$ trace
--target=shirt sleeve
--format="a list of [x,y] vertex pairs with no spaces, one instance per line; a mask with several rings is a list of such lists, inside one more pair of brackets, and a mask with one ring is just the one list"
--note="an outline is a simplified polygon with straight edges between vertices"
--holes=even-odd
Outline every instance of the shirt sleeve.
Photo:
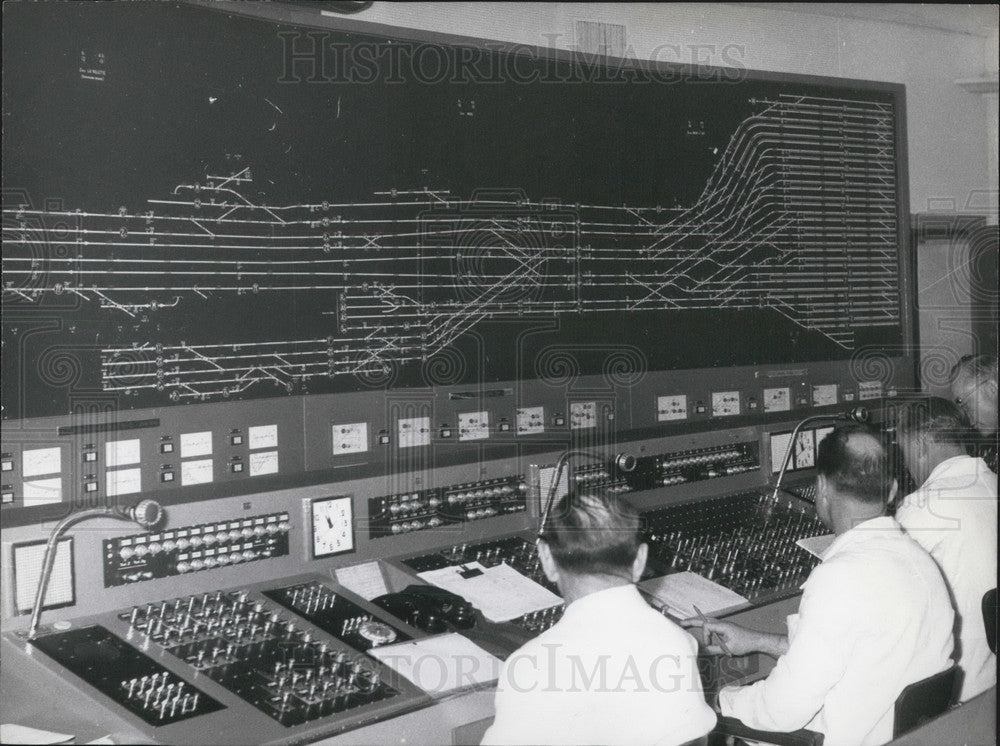
[[674,693],[670,700],[664,702],[664,707],[670,707],[675,713],[674,722],[666,741],[661,742],[673,744],[685,743],[707,734],[714,728],[717,722],[716,712],[706,703],[697,661],[698,644],[692,636],[685,634],[687,647],[685,660],[689,662],[683,684],[683,699]]
[[801,601],[797,627],[790,636],[790,644],[787,653],[779,658],[775,668],[766,679],[745,687],[726,687],[719,694],[719,704],[723,715],[736,717],[748,726],[766,731],[787,732],[804,727],[819,713],[830,690],[843,676],[847,662],[846,633],[851,626],[845,622],[850,604],[844,597],[850,589],[838,569],[821,565],[813,571]]

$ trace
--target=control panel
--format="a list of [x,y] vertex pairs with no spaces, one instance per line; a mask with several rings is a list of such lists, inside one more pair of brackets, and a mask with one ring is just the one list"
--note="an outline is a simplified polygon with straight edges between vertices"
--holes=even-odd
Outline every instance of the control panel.
[[[885,387],[858,383],[833,363],[798,368],[649,372],[628,396],[613,403],[574,400],[568,390],[536,382],[502,382],[484,392],[441,391],[434,400],[433,416],[410,417],[411,412],[431,405],[419,396],[397,395],[401,405],[387,408],[382,392],[360,392],[244,402],[225,401],[180,408],[133,410],[109,422],[90,423],[86,418],[55,416],[0,424],[2,430],[0,504],[5,525],[58,515],[75,499],[95,505],[118,498],[160,495],[167,501],[180,494],[200,499],[278,485],[309,475],[316,483],[367,474],[396,472],[406,461],[416,466],[444,448],[451,463],[473,464],[485,449],[503,449],[507,458],[522,446],[582,444],[595,438],[624,440],[701,430],[785,422],[789,428],[801,417],[835,411],[836,407],[880,395],[890,398],[907,390],[903,383]],[[664,454],[661,477],[669,486],[711,477],[713,467],[721,475],[745,468],[752,471],[756,456],[739,446],[740,454],[704,453],[688,448]],[[451,519],[426,504],[416,511],[406,498],[418,493],[417,503],[443,497],[405,489],[383,494],[387,509],[397,500],[415,515],[402,518],[387,514],[377,531],[408,533],[437,518],[462,522],[490,516],[497,504],[454,504]],[[575,385],[582,389],[606,387],[604,378],[581,376]]]
[[342,594],[338,594],[316,580],[266,591],[264,595],[323,630],[358,650],[366,651],[376,646],[411,639],[409,635],[398,626],[374,617],[372,612],[366,611]]
[[[214,681],[286,729],[314,721],[337,721],[340,714],[350,711],[371,721],[397,712],[396,706],[414,698],[416,692],[403,680],[394,680],[389,669],[345,642],[363,639],[358,630],[368,623],[390,630],[390,625],[359,608],[316,580],[263,593],[245,589],[193,595],[132,608],[117,615],[128,627],[130,636],[148,647],[166,651],[190,669]],[[325,622],[334,617],[342,625],[325,624],[319,632],[296,615],[281,614],[284,604],[308,613],[310,620]],[[281,605],[272,603],[272,598],[281,598]],[[373,646],[370,638],[363,649]]]
[[786,507],[773,503],[768,492],[754,490],[647,511],[643,515],[645,539],[650,547],[647,573],[657,576],[682,571],[691,571],[733,590],[751,601],[769,600],[783,593],[795,592],[818,562],[814,556],[796,544],[798,540],[829,532],[814,515],[789,503]]
[[663,486],[672,486],[756,471],[760,468],[759,445],[755,440],[667,452],[649,456],[637,456],[635,469],[628,473],[599,464],[584,464],[574,468],[574,481],[581,485],[604,487],[617,492],[627,492],[653,489]]
[[176,676],[148,656],[126,643],[103,626],[96,625],[41,637],[32,642],[34,646],[105,695],[152,726],[162,726],[222,709],[222,705],[185,680]]
[[370,538],[379,538],[469,521],[526,511],[527,484],[521,474],[405,493],[369,498]]
[[160,532],[138,534],[104,540],[104,587],[115,586],[289,555],[288,533],[291,528],[287,511],[238,519],[176,528]]

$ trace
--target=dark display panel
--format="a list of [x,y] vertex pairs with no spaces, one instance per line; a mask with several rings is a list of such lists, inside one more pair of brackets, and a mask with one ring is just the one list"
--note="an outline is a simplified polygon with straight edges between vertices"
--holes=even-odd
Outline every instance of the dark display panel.
[[685,69],[550,55],[524,47],[476,49],[282,26],[169,3],[15,5],[5,10],[3,226],[3,417],[65,414],[76,396],[100,393],[121,409],[234,398],[605,374],[625,383],[647,371],[848,359],[859,349],[905,350],[907,333],[901,282],[900,215],[905,198],[901,87],[763,76],[740,69]]

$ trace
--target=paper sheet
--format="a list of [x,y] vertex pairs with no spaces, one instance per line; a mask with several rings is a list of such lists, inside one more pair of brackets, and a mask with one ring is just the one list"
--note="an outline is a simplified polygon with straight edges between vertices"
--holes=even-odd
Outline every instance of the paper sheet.
[[125,468],[127,469],[106,470],[106,491],[109,496],[114,496],[138,493],[142,491],[141,478],[141,468]]
[[819,558],[822,559],[826,551],[836,538],[835,534],[824,535],[804,538],[796,541],[797,545]]
[[[19,613],[28,613],[34,608],[34,598],[38,588],[46,544],[45,540],[13,547],[12,553],[15,581],[15,604]],[[43,601],[43,608],[73,603],[75,599],[75,590],[73,570],[73,538],[68,537],[60,539],[57,547],[52,571]],[[4,739],[0,739],[0,743],[11,743]]]
[[62,478],[57,476],[52,478],[25,480],[22,484],[22,494],[24,505],[29,506],[56,503],[62,501]]
[[0,743],[11,744],[59,744],[68,743],[76,737],[72,734],[64,734],[46,731],[16,724],[1,724],[0,729]]
[[654,597],[677,619],[688,619],[698,616],[695,606],[703,613],[709,614],[749,602],[745,597],[695,573],[689,572],[681,572],[640,582],[639,589]]
[[192,433],[182,433],[180,437],[181,455],[182,458],[187,458],[212,455],[213,450],[212,443],[212,431],[203,431]]
[[30,477],[61,472],[61,450],[58,446],[53,448],[34,449],[24,450],[22,454],[22,477]]
[[[458,594],[478,608],[489,621],[496,622],[508,621],[525,614],[559,605],[563,602],[560,597],[520,573],[505,563],[487,568],[475,561],[460,567],[450,567],[419,573],[419,577],[432,584]],[[478,570],[482,573],[470,578],[462,577],[462,572],[473,569]]]
[[249,476],[254,476],[278,473],[278,451],[261,451],[250,453],[248,457],[249,471]]
[[340,568],[335,571],[336,580],[342,586],[369,601],[388,592],[384,577],[377,562],[373,561],[348,567]]
[[182,485],[186,486],[212,482],[214,478],[212,459],[199,459],[201,460],[187,461],[181,461],[181,481]]
[[457,688],[491,682],[498,679],[501,661],[456,632],[443,635],[372,648],[368,653],[404,676],[424,691],[431,694],[443,693]]
[[126,440],[108,441],[106,444],[106,466],[110,468],[140,463],[141,445],[141,439],[130,439]]
[[262,426],[252,426],[248,428],[248,447],[250,450],[266,448],[277,448],[278,444],[278,430],[277,425],[266,425]]

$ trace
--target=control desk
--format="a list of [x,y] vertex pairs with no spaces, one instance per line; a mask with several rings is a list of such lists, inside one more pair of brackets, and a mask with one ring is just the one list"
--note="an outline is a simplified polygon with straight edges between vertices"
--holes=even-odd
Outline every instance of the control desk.
[[[433,481],[363,478],[166,504],[166,520],[149,530],[98,517],[61,537],[39,635],[27,641],[26,594],[37,585],[40,544],[54,522],[9,527],[3,539],[16,576],[5,597],[3,688],[11,694],[4,719],[97,737],[111,731],[118,739],[168,743],[223,743],[368,742],[394,739],[405,728],[408,742],[476,742],[492,717],[492,686],[489,680],[440,691],[423,690],[372,653],[377,648],[449,633],[462,635],[498,661],[558,621],[564,609],[555,594],[552,603],[498,622],[462,599],[432,592],[422,574],[450,567],[510,568],[552,594],[558,590],[542,574],[534,542],[539,517],[560,451],[435,469]],[[647,439],[618,445],[637,460],[633,471],[623,473],[603,457],[571,459],[559,483],[606,488],[629,498],[641,510],[650,556],[646,579],[690,571],[721,585],[743,599],[725,612],[765,627],[777,627],[794,607],[798,587],[817,561],[795,541],[824,533],[809,504],[810,473],[792,474],[776,501],[767,485],[773,471],[772,441],[788,428],[784,423],[770,429],[745,427]],[[766,661],[750,657],[733,661],[723,677],[709,665],[704,671],[708,688],[759,673]],[[17,692],[72,693],[43,709]],[[649,603],[676,617],[679,613],[651,594]]]

